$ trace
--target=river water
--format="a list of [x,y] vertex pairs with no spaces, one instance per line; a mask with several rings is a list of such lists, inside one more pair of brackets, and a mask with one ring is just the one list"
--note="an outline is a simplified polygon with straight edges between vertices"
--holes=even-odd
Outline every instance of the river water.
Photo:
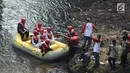
[[[52,26],[54,31],[58,31],[60,28],[61,32],[62,30],[66,30],[66,27],[71,20],[72,20],[68,13],[72,12],[82,10],[81,7],[83,7],[87,6],[86,2],[88,1],[80,0],[0,0],[0,73],[47,73],[48,71],[49,70],[57,67],[58,66],[59,66],[61,71],[59,72],[57,70],[57,72],[53,70],[53,72],[52,73],[61,73],[61,72],[65,73],[66,71],[61,69],[66,65],[64,62],[52,63],[47,63],[31,56],[21,51],[17,50],[14,50],[17,48],[12,48],[12,45],[11,45],[16,32],[17,27],[17,23],[19,22],[21,17],[26,17],[27,19],[27,20],[26,24],[30,31],[33,31],[34,27],[35,26],[37,21],[40,21],[43,25],[44,26]],[[90,4],[94,1],[90,0],[87,0],[91,3],[88,4]]]

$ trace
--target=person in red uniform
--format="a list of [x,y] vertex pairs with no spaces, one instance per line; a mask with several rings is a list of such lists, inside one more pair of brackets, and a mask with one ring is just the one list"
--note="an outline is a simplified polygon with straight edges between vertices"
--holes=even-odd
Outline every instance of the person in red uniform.
[[79,42],[78,35],[78,34],[72,26],[68,26],[68,30],[67,37],[68,44],[74,46],[74,45],[78,45],[78,40]]
[[41,42],[43,42],[45,39],[44,33],[44,29],[40,29],[39,33],[40,31],[40,36],[39,34]]
[[41,23],[39,22],[38,21],[37,25],[34,30],[37,30],[39,32],[42,28],[44,31],[44,28],[43,28]]
[[46,29],[48,33],[47,32],[48,38],[48,39],[52,39],[51,27],[47,27],[47,29]]
[[39,39],[38,34],[39,34],[37,30],[34,30],[33,33],[34,35],[32,37],[32,43],[35,47],[39,47]]
[[[17,27],[17,31],[21,36],[21,38],[23,41],[28,39],[29,35],[29,31],[25,26],[26,19],[25,18],[21,18],[21,22],[19,22]],[[26,39],[24,39],[24,36],[26,36]]]
[[47,29],[47,35],[49,40],[50,38],[50,42],[53,43],[55,41],[54,38],[53,34],[51,30],[51,27],[47,27],[46,31]]
[[[79,44],[78,34],[72,26],[68,26],[67,40],[70,50],[69,48],[69,54],[67,54],[71,57],[70,58],[72,57],[73,57],[74,53],[78,50],[78,42]],[[69,59],[69,58],[68,58],[68,59]]]
[[48,33],[46,29],[45,29],[43,33],[43,35],[45,40],[49,38],[48,37],[47,33]]
[[45,42],[41,45],[40,50],[41,48],[41,52],[48,53],[46,52],[53,50],[49,47],[50,45],[50,40],[49,39],[45,40]]

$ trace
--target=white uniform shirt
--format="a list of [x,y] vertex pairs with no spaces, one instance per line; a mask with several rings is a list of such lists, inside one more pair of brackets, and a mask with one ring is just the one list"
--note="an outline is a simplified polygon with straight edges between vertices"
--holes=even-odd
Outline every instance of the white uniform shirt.
[[87,23],[85,29],[84,34],[85,35],[83,36],[92,37],[92,33],[93,29],[92,23]]
[[100,48],[101,42],[97,42],[99,43],[95,42],[93,50],[93,52],[99,53],[101,48],[101,46]]

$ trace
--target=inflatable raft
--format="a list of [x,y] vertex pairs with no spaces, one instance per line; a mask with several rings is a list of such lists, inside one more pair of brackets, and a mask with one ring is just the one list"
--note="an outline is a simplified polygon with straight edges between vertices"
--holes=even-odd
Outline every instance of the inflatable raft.
[[32,55],[44,60],[53,60],[61,57],[68,53],[69,49],[68,45],[60,42],[58,41],[54,41],[54,43],[49,47],[54,50],[51,51],[48,51],[48,52],[44,54],[45,53],[42,53],[40,49],[35,47],[31,44],[31,40],[23,41],[22,42],[20,34],[16,33],[16,36],[13,42],[14,47],[19,48],[19,49],[24,51]]

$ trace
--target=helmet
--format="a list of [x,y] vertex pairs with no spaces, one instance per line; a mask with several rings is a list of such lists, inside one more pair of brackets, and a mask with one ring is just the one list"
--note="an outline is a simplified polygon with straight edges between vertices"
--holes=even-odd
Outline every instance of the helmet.
[[43,25],[39,22],[37,23],[39,28],[40,27]]
[[38,35],[39,34],[37,30],[34,30],[33,33],[34,35]]
[[43,27],[42,29],[39,30],[41,34],[42,33],[44,32],[44,31]]
[[50,41],[48,38],[45,42],[48,46],[49,45]]
[[51,31],[51,27],[47,27],[47,31],[50,32]]
[[70,31],[73,27],[71,26],[67,26]]
[[24,23],[25,23],[26,19],[27,18],[22,17],[24,18],[21,18],[21,22]]

